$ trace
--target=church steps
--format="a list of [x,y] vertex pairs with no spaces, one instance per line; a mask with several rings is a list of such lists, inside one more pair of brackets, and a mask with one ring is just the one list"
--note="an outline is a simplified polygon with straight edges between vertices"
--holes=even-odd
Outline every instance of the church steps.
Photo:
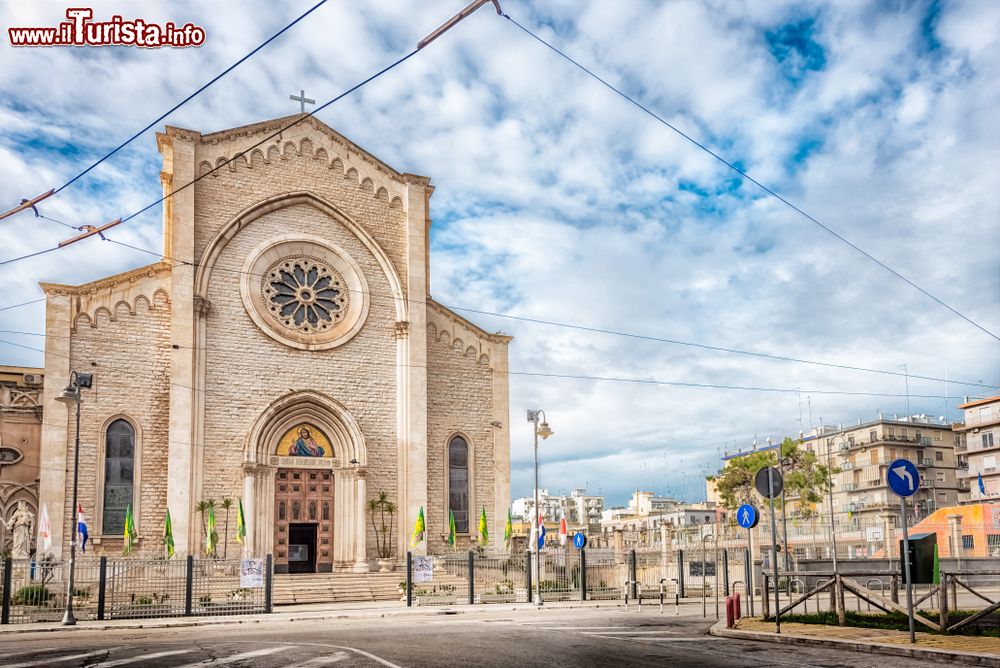
[[[274,575],[273,600],[274,605],[283,605],[309,603],[342,602],[396,601],[401,599],[400,583],[405,580],[405,572],[356,574],[278,574]],[[466,585],[464,580],[445,575],[440,582],[455,585],[458,590]]]

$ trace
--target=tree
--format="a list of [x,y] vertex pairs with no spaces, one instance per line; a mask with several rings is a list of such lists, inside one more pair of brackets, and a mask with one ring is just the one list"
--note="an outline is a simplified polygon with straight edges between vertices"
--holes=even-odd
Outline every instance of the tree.
[[[800,447],[800,442],[786,437],[780,445],[783,461],[785,494],[790,505],[795,503],[795,514],[806,519],[816,513],[814,506],[821,501],[831,484],[831,473],[840,472],[835,467],[832,471],[818,460],[816,454]],[[708,476],[708,480],[715,482],[722,507],[735,510],[740,504],[760,501],[754,486],[754,477],[758,471],[766,466],[778,466],[777,451],[773,449],[752,452],[730,459],[725,467],[714,476]],[[775,501],[779,509],[781,500],[779,496]]]
[[222,500],[221,506],[226,512],[224,526],[224,534],[223,538],[224,550],[224,559],[227,558],[228,544],[228,523],[230,514],[230,510],[234,504],[232,499],[227,497]]
[[[371,499],[368,503],[368,510],[371,516],[376,539],[377,553],[379,558],[386,559],[390,558],[392,553],[392,538],[393,516],[397,510],[396,505],[389,500],[387,492],[379,491],[377,499]],[[376,514],[380,519],[381,526],[376,525]],[[388,514],[388,523],[385,519]]]

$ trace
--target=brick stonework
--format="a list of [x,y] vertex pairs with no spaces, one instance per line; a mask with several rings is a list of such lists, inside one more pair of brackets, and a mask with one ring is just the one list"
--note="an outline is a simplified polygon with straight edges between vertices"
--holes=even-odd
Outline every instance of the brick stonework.
[[[157,137],[164,160],[163,183],[167,192],[226,158],[241,157],[198,182],[192,192],[168,200],[164,215],[165,262],[81,286],[42,285],[48,296],[45,412],[42,459],[54,472],[41,480],[41,500],[62,508],[52,523],[68,518],[72,476],[58,473],[72,463],[72,424],[48,382],[62,383],[72,369],[95,372],[95,386],[84,394],[80,498],[90,520],[92,535],[99,536],[100,430],[116,415],[128,416],[138,428],[141,453],[136,504],[141,554],[160,555],[163,512],[172,498],[189,500],[192,508],[170,507],[176,526],[191,537],[177,549],[201,549],[200,518],[192,510],[198,499],[247,498],[248,489],[266,489],[260,477],[274,474],[253,438],[287,397],[309,396],[338,407],[363,438],[366,460],[356,472],[345,453],[336,453],[341,479],[334,487],[334,535],[366,535],[366,551],[355,553],[354,542],[340,544],[337,567],[358,569],[376,554],[372,523],[354,510],[384,489],[404,512],[425,503],[430,552],[442,549],[447,517],[445,452],[450,435],[463,433],[472,448],[470,527],[474,533],[481,507],[486,508],[494,541],[502,538],[501,506],[509,502],[509,451],[506,362],[509,337],[489,334],[433,302],[426,291],[427,201],[433,189],[426,178],[398,173],[315,119],[308,119],[244,158],[249,147],[289,119],[277,120],[206,135],[173,127]],[[265,334],[250,317],[240,290],[248,260],[272,241],[309,235],[344,251],[357,266],[368,285],[370,307],[362,327],[343,344],[324,350],[296,349]],[[258,498],[252,524],[273,517],[273,499]],[[121,552],[121,538],[104,536],[94,548],[101,555]],[[228,555],[238,555],[234,513],[230,515]],[[196,258],[197,271],[172,261],[178,256]],[[240,217],[264,201],[276,202],[261,213]],[[395,533],[410,529],[411,517],[401,517]],[[188,490],[168,489],[168,481],[183,481]],[[399,319],[404,308],[419,331]],[[224,512],[217,512],[219,533],[223,532]],[[54,526],[57,546],[66,531]],[[300,192],[323,205],[303,202]]]

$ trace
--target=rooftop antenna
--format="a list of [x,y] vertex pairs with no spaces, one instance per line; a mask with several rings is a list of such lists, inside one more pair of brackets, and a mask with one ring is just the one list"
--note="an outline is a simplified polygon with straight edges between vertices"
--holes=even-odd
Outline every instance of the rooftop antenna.
[[907,416],[911,416],[910,399],[909,395],[908,378],[908,368],[905,363],[898,366],[903,369],[904,373],[906,393],[906,400]]

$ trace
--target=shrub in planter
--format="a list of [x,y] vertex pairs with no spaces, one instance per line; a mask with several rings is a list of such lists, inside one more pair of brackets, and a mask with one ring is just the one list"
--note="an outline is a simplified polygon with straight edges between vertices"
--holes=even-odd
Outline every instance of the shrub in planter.
[[13,605],[43,605],[49,600],[54,597],[54,593],[49,592],[45,586],[41,585],[29,585],[21,588],[14,594],[13,601]]

